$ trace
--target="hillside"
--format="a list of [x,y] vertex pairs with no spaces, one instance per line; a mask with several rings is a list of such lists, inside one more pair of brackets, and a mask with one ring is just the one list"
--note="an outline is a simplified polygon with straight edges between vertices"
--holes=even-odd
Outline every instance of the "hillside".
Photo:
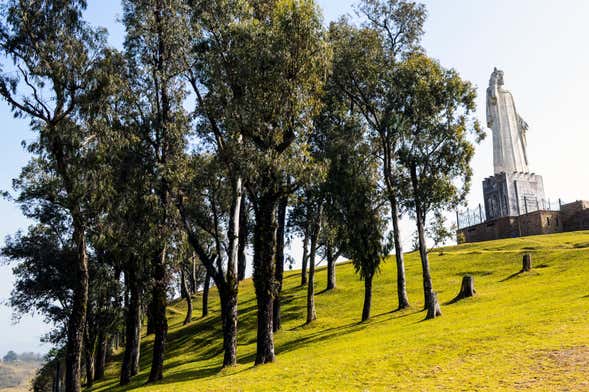
[[[337,290],[323,293],[327,274],[323,268],[318,272],[316,301],[318,320],[310,326],[304,326],[306,289],[299,287],[299,276],[297,272],[288,273],[284,281],[283,330],[276,335],[277,363],[253,368],[255,349],[256,304],[251,280],[245,281],[240,288],[238,366],[220,371],[222,361],[220,325],[216,293],[212,294],[211,315],[183,327],[184,304],[179,302],[169,308],[170,327],[164,380],[159,384],[144,386],[149,369],[152,337],[144,339],[140,374],[131,386],[145,391],[294,390],[409,390],[413,391],[450,390],[589,390],[587,367],[589,360],[589,231],[497,241],[449,247],[430,255],[434,287],[442,304],[443,317],[423,322],[420,262],[416,253],[407,254],[408,292],[413,308],[402,312],[390,312],[396,306],[394,260],[388,260],[375,280],[372,317],[369,322],[360,324],[363,284],[354,273],[351,264],[337,265]],[[458,292],[462,274],[474,274],[477,294],[474,298],[448,304]],[[95,390],[110,390],[117,385],[119,363],[112,363],[108,370],[110,378],[96,385]],[[523,252],[532,252],[534,269],[530,273],[519,274]],[[199,316],[200,298],[195,298],[195,316]]]
[[41,364],[38,362],[20,362],[12,364],[0,363],[0,392],[24,392],[30,390],[30,381],[34,376],[37,369]]

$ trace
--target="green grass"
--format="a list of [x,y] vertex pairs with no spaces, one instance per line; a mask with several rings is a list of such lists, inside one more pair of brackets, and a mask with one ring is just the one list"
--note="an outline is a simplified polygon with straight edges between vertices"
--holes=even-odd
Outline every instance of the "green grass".
[[[299,287],[299,275],[296,271],[285,275],[283,298],[283,330],[275,335],[277,362],[254,368],[256,311],[252,282],[248,279],[240,286],[238,365],[221,371],[222,353],[217,293],[212,293],[211,315],[182,327],[184,303],[177,302],[169,308],[170,329],[163,382],[144,386],[148,374],[153,336],[143,339],[141,371],[130,387],[150,391],[278,390],[282,391],[403,390],[411,391],[534,390],[589,390],[589,284],[589,231],[495,241],[444,248],[429,255],[434,287],[442,304],[443,317],[424,322],[420,261],[416,253],[408,254],[406,258],[409,299],[413,307],[403,312],[391,312],[396,307],[395,264],[392,258],[387,260],[374,283],[372,318],[368,323],[360,323],[364,285],[354,273],[350,263],[337,266],[337,290],[323,293],[326,282],[326,270],[321,268],[317,274],[316,301],[318,320],[309,326],[304,326],[306,289]],[[475,276],[476,297],[448,304],[458,292],[462,275],[469,273]],[[94,391],[117,389],[119,362],[113,362],[108,369],[108,378],[95,386]],[[520,275],[522,253],[532,253],[534,270]],[[199,315],[200,297],[195,299],[195,316]]]

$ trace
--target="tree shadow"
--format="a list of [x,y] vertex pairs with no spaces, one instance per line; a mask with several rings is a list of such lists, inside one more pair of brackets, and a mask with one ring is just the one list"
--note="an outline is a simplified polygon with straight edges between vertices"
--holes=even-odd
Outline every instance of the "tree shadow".
[[501,280],[498,282],[504,282],[510,280],[523,274],[525,272],[522,270],[517,272],[516,272]]

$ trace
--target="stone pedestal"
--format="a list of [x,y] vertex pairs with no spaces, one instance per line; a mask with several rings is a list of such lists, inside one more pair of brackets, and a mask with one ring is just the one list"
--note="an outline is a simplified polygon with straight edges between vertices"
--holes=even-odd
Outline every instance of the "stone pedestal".
[[502,172],[491,177],[487,178],[483,181],[483,188],[486,217],[487,221],[497,218],[507,216],[517,216],[530,212],[544,209],[545,199],[542,177],[533,173],[524,173],[518,172],[508,173]]

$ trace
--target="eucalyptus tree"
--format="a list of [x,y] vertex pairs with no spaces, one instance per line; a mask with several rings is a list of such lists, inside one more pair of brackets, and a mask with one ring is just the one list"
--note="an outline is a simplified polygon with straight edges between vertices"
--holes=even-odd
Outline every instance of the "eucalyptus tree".
[[356,27],[344,19],[331,25],[330,32],[334,47],[334,84],[350,101],[351,106],[360,113],[372,134],[372,141],[375,146],[374,150],[378,157],[381,174],[380,179],[384,186],[390,207],[397,271],[397,286],[398,308],[402,309],[410,306],[407,294],[404,262],[399,223],[401,191],[400,182],[404,175],[398,167],[398,150],[401,144],[403,130],[398,114],[403,108],[403,102],[398,99],[393,81],[399,62],[409,54],[420,50],[419,41],[422,35],[426,12],[424,6],[406,0],[362,0],[358,8],[358,13],[365,21],[361,27]]
[[170,239],[176,227],[176,213],[172,198],[180,162],[183,157],[189,125],[189,118],[183,106],[187,95],[184,76],[186,71],[185,54],[189,47],[189,11],[183,0],[124,0],[123,5],[123,20],[126,30],[124,46],[127,63],[126,73],[129,81],[129,110],[126,114],[129,130],[137,143],[143,146],[141,153],[149,192],[144,198],[152,217],[152,235],[146,240],[151,252],[150,258],[153,283],[151,309],[155,335],[149,383],[162,379],[166,336],[168,328],[166,316],[167,296],[167,253]]
[[[218,155],[204,153],[194,154],[187,161],[184,170],[186,180],[179,189],[177,202],[189,243],[217,287],[220,299],[223,331],[224,366],[233,366],[237,361],[237,301],[238,287],[237,264],[237,247],[235,243],[239,236],[235,220],[239,220],[240,205],[235,205],[237,200],[241,201],[241,194],[236,197],[233,179],[223,163],[219,162]],[[205,279],[205,286],[210,283]]]
[[427,309],[435,298],[431,278],[425,234],[426,219],[428,212],[446,207],[452,207],[463,200],[469,189],[472,172],[470,165],[474,152],[473,142],[480,141],[485,136],[474,116],[476,91],[470,82],[462,80],[455,70],[443,68],[438,62],[420,54],[411,56],[403,62],[399,68],[395,85],[400,96],[405,97],[406,104],[403,113],[403,124],[407,131],[399,153],[400,161],[409,173],[408,185],[412,197],[406,200],[407,207],[414,211],[417,228],[419,247],[423,276],[424,303]]
[[87,158],[95,149],[93,130],[82,124],[83,106],[97,99],[106,77],[101,82],[99,69],[105,59],[105,41],[103,31],[91,28],[81,17],[87,3],[82,0],[67,1],[49,0],[30,2],[10,0],[3,6],[0,24],[0,51],[9,64],[5,63],[0,75],[0,94],[8,103],[16,116],[29,118],[31,128],[38,136],[37,141],[30,146],[31,152],[46,159],[52,173],[61,184],[61,193],[63,205],[71,221],[77,256],[72,272],[76,283],[73,287],[72,310],[68,318],[66,360],[66,391],[80,391],[80,363],[88,292],[88,261],[86,235],[88,212],[88,199],[97,194],[93,187],[92,168]]
[[318,102],[318,91],[321,87],[328,54],[318,9],[313,0],[284,0],[264,2],[254,1],[233,2],[225,1],[203,2],[208,5],[198,18],[205,44],[198,46],[206,52],[198,82],[209,98],[219,105],[201,105],[210,108],[204,114],[216,137],[215,127],[232,136],[230,140],[240,142],[239,150],[244,151],[230,160],[234,165],[237,161],[255,214],[255,225],[253,230],[254,264],[254,279],[258,308],[258,323],[256,365],[274,361],[273,322],[273,306],[277,291],[275,258],[276,254],[277,208],[280,199],[292,190],[284,187],[285,179],[296,178],[304,171],[306,160],[304,135],[310,128],[310,121]]
[[369,320],[372,297],[372,281],[387,253],[383,250],[385,223],[384,215],[386,211],[378,186],[378,166],[371,151],[371,147],[365,138],[365,131],[358,119],[353,116],[334,126],[330,144],[330,164],[328,174],[327,189],[329,189],[331,201],[328,211],[332,221],[335,222],[342,245],[342,252],[351,258],[356,271],[364,281],[364,300],[361,321]]

